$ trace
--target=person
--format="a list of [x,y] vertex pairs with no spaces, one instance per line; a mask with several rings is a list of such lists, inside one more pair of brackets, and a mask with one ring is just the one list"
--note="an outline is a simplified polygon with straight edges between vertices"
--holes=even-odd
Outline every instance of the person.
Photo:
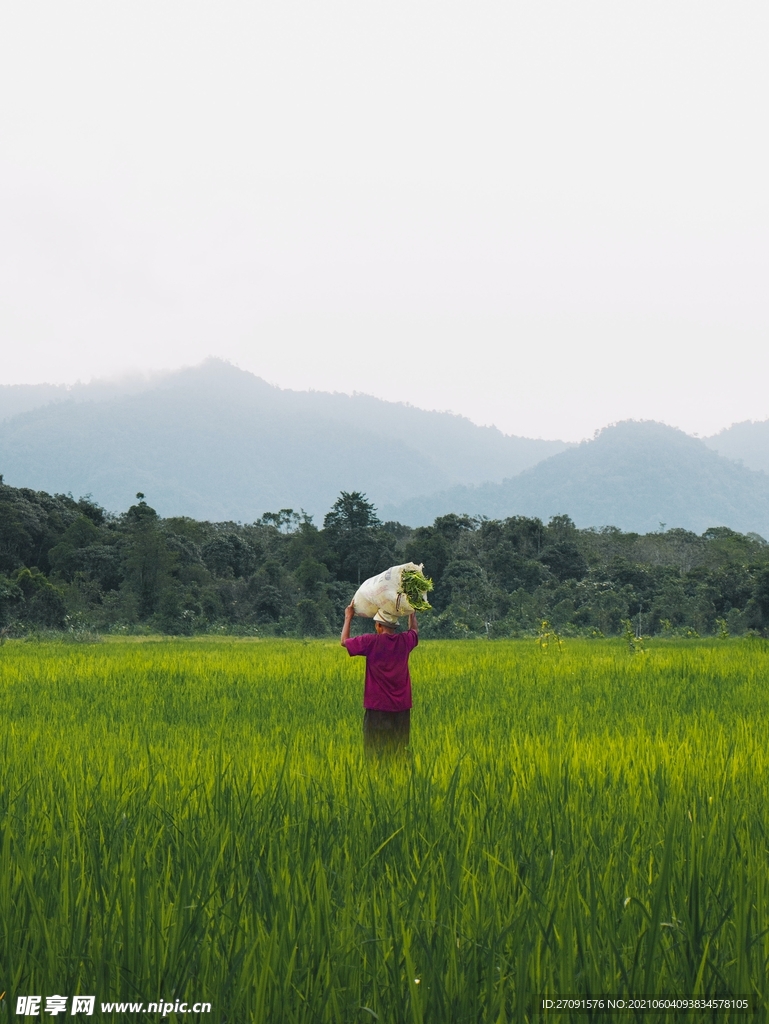
[[410,715],[412,704],[411,682],[408,663],[410,652],[418,645],[418,628],[416,614],[410,613],[407,631],[397,632],[397,617],[380,610],[374,615],[375,633],[351,638],[350,633],[354,607],[352,602],[346,609],[341,641],[350,656],[364,656],[366,660],[363,704],[364,708],[363,728],[364,750],[367,755],[406,750],[410,737]]

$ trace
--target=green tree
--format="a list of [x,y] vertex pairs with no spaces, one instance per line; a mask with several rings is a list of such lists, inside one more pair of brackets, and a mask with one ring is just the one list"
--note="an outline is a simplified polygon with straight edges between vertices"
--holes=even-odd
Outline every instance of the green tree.
[[142,493],[137,493],[138,503],[130,507],[124,517],[126,532],[124,543],[124,558],[125,586],[136,601],[137,615],[141,621],[151,617],[158,608],[162,592],[167,585],[172,559],[164,537],[159,528],[159,518],[156,511],[147,504]]
[[769,628],[769,566],[762,569],[757,575],[756,580],[753,599],[761,615],[762,622],[761,623],[764,629]]
[[17,582],[0,575],[0,627],[4,627],[14,620],[20,617],[24,601],[24,595]]
[[294,576],[305,598],[314,598],[323,592],[323,586],[330,578],[330,572],[326,565],[310,557],[303,560],[294,572]]
[[68,581],[72,580],[76,572],[82,569],[84,550],[100,541],[100,532],[91,519],[81,514],[65,531],[59,543],[49,550],[48,557],[49,563],[52,569]]
[[212,574],[222,577],[231,576],[239,578],[251,575],[257,567],[259,560],[259,553],[246,541],[233,531],[217,535],[204,545],[201,552],[202,560]]
[[404,559],[424,564],[426,573],[435,581],[435,590],[430,599],[432,605],[439,613],[447,607],[451,599],[452,590],[449,585],[443,586],[444,574],[449,564],[458,559],[471,559],[477,556],[478,538],[476,537],[477,521],[468,515],[449,514],[435,519],[433,526],[418,528],[406,545]]
[[322,610],[317,601],[306,598],[302,598],[298,601],[296,610],[299,633],[303,636],[321,636],[329,633],[329,624]]
[[560,541],[547,547],[540,556],[540,561],[547,566],[556,578],[561,582],[571,579],[581,580],[587,572],[587,562],[575,543],[568,541]]
[[347,492],[343,491],[324,519],[324,531],[328,538],[330,547],[335,557],[335,567],[338,578],[359,585],[361,581],[386,566],[386,562],[393,557],[393,536],[382,529],[382,524],[376,514],[376,508],[360,491]]
[[62,628],[65,623],[65,607],[61,589],[50,582],[42,572],[36,568],[22,568],[17,572],[14,582],[23,595],[23,605],[22,614],[24,621],[36,625],[52,628]]

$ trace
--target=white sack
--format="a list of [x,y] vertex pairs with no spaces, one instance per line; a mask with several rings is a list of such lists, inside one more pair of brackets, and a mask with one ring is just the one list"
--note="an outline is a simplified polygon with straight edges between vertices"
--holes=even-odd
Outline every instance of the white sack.
[[[371,618],[380,610],[396,616],[407,616],[414,611],[407,598],[401,591],[401,572],[406,569],[422,571],[423,565],[411,562],[392,567],[381,574],[370,578],[363,582],[354,596],[353,603],[355,614]],[[425,592],[423,599],[428,598]]]

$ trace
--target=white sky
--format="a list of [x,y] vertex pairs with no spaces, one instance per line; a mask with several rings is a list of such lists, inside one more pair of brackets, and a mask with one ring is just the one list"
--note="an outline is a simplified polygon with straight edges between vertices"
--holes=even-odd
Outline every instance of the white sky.
[[769,417],[769,133],[769,4],[695,1],[483,2],[195,2],[174,0],[24,3],[4,4],[0,20],[0,383],[68,382],[135,369],[171,368],[219,354],[283,387],[361,391],[430,408],[448,408],[512,433],[579,439],[617,418],[656,418],[706,435],[736,420]]

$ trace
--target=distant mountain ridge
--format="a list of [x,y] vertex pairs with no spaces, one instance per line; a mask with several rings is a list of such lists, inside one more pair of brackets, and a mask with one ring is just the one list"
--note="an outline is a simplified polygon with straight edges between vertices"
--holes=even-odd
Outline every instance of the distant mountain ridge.
[[72,385],[55,385],[46,383],[33,385],[0,385],[0,423],[21,414],[45,407],[53,403],[104,401],[139,393],[156,388],[171,375],[168,371],[142,375],[128,375],[115,380],[107,379],[94,381],[87,383],[78,382]]
[[712,450],[705,442],[658,422],[625,421],[603,429],[596,438],[555,455],[505,482],[474,487],[456,487],[427,499],[416,498],[397,506],[386,506],[383,514],[411,524],[426,523],[450,511],[498,518],[514,515],[537,516],[544,519],[567,512],[579,527],[614,525],[628,531],[643,533],[666,527],[679,527],[701,533],[710,527],[726,526],[744,533],[754,532],[769,538],[769,475],[748,469]]
[[579,526],[613,526],[643,532],[659,529],[660,522],[698,532],[719,524],[769,537],[769,473],[769,422],[739,424],[703,440],[659,423],[626,421],[603,429],[595,438],[578,445],[508,436],[493,427],[480,427],[463,417],[385,401],[368,396],[282,390],[228,363],[212,359],[198,367],[152,376],[63,387],[51,385],[0,387],[0,471],[10,485],[92,497],[112,512],[126,509],[141,490],[162,515],[186,515],[201,519],[253,521],[267,511],[301,507],[320,521],[342,489],[364,491],[382,516],[416,526],[432,522],[436,516],[456,511],[491,516],[569,514]]
[[739,462],[748,468],[769,473],[769,420],[763,421],[744,421],[733,425],[712,436],[703,439],[706,444],[721,455]]
[[321,518],[342,490],[363,490],[378,504],[402,501],[416,494],[428,494],[454,485],[504,479],[568,447],[564,442],[512,437],[449,413],[431,412],[367,396],[285,391],[227,363],[212,359],[198,367],[149,378],[60,389],[46,384],[33,389],[0,388],[0,426],[0,470],[9,484],[74,494],[90,493],[109,510],[125,509],[141,489],[162,514],[253,521],[267,511],[286,507],[301,508]]

